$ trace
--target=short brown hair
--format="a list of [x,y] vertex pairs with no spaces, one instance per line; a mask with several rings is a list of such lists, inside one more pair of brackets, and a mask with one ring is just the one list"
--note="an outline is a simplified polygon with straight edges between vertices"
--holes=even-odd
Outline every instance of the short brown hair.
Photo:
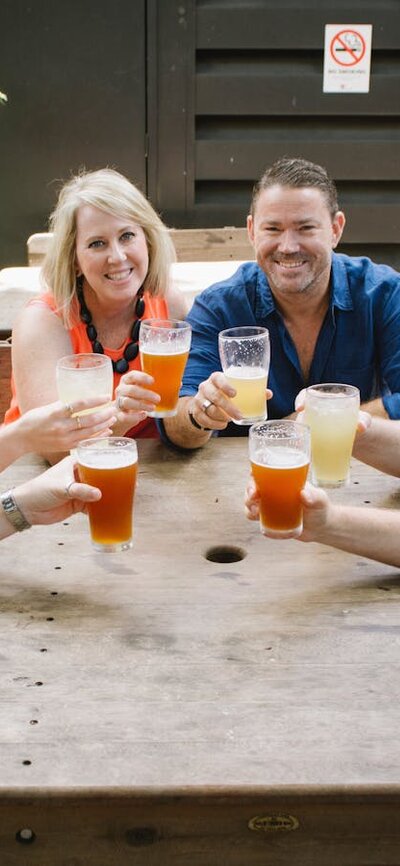
[[251,205],[251,213],[254,217],[256,203],[261,192],[270,187],[277,185],[294,188],[314,187],[321,191],[332,218],[338,212],[338,202],[336,185],[324,167],[301,158],[295,158],[283,157],[278,160],[269,168],[265,172],[254,187]]

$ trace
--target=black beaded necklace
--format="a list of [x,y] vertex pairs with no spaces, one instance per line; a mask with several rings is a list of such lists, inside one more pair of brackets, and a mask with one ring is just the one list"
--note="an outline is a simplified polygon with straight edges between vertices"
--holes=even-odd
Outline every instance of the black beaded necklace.
[[[113,370],[121,375],[129,370],[129,362],[134,360],[137,356],[139,350],[138,343],[140,324],[140,320],[145,312],[145,303],[143,299],[143,288],[140,288],[137,294],[135,309],[135,314],[136,318],[132,326],[130,333],[130,340],[124,350],[122,357],[116,361],[112,361]],[[92,321],[92,315],[86,304],[83,293],[82,277],[77,277],[77,293],[80,309],[80,317],[82,321],[86,326],[86,332],[89,339],[92,344],[93,353],[104,354],[104,349],[97,337],[97,331],[95,326]]]

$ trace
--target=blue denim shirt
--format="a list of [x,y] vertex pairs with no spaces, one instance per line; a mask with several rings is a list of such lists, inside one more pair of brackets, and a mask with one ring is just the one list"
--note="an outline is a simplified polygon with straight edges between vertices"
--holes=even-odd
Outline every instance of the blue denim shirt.
[[[192,325],[192,345],[183,380],[180,396],[196,394],[200,383],[221,367],[218,350],[218,334],[222,329],[244,325],[257,325],[269,328],[271,349],[271,363],[268,383],[274,395],[268,403],[268,418],[281,418],[293,412],[295,397],[302,388],[320,382],[339,382],[355,385],[360,389],[361,403],[380,396],[390,417],[400,419],[400,274],[388,266],[375,264],[365,257],[355,258],[333,253],[330,289],[330,304],[318,337],[307,382],[303,377],[296,349],[275,302],[264,272],[253,262],[243,264],[231,278],[210,287],[197,296],[187,319]],[[229,424],[225,435],[247,435],[248,429]]]

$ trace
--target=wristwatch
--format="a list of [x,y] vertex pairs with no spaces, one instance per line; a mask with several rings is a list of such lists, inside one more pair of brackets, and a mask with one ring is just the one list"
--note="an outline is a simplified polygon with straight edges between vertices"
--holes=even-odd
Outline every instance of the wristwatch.
[[15,500],[11,489],[0,495],[0,500],[5,516],[14,528],[18,531],[22,531],[31,527],[31,525],[27,520],[17,504]]

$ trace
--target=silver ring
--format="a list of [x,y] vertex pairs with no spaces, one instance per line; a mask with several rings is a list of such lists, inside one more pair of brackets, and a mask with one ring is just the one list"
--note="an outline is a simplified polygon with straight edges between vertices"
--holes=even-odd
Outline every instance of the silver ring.
[[73,416],[74,412],[73,407],[70,403],[66,403],[65,406],[65,408],[71,417]]
[[124,398],[122,397],[124,396],[118,396],[116,403],[116,406],[117,410],[122,411],[123,411],[123,406],[122,402]]
[[207,414],[207,409],[208,411],[209,407],[214,405],[211,400],[205,399],[201,405],[201,408],[204,413]]
[[82,427],[81,419],[79,415],[77,415],[75,416],[77,424],[77,428],[79,431]]
[[75,479],[74,479],[68,483],[65,487],[65,491],[68,497],[68,498],[72,499],[73,497],[72,495],[71,497],[70,490],[71,486],[75,483]]

